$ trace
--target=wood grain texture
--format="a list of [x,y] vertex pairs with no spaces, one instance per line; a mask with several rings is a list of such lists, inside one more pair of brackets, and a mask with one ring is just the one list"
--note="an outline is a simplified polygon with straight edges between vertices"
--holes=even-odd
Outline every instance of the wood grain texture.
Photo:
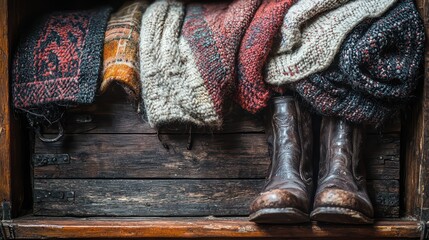
[[[34,199],[34,214],[39,215],[62,216],[181,216],[206,216],[210,215],[221,216],[232,216],[247,215],[250,202],[257,195],[263,184],[263,180],[134,180],[86,180],[82,179],[76,180],[40,180],[34,181],[34,188],[35,196],[41,196]],[[67,197],[56,192],[75,192]],[[46,194],[37,194],[41,191]]]
[[[420,165],[421,170],[420,171],[418,190],[421,198],[420,202],[420,219],[423,221],[429,221],[429,159],[429,82],[429,51],[427,47],[426,47],[425,58],[425,71],[423,93],[421,101],[423,104],[423,126],[418,128],[423,132],[423,136],[422,157]],[[429,28],[429,1],[424,0],[422,5],[423,9],[423,17],[427,35]],[[429,39],[427,36],[426,41],[426,45],[429,46]]]
[[0,0],[0,29],[2,29],[0,32],[0,201],[11,201],[11,179],[12,171],[11,167],[12,161],[11,145],[12,141],[11,136],[11,115],[9,91],[9,42],[8,31],[9,27],[8,22],[8,0]]
[[368,193],[373,204],[374,210],[374,216],[377,218],[398,218],[400,215],[400,193],[399,180],[370,180],[367,185],[368,189]]
[[193,134],[193,150],[187,150],[188,135],[162,135],[162,140],[170,146],[166,150],[158,140],[156,135],[108,134],[93,134],[91,135],[68,135],[60,142],[46,144],[36,141],[36,153],[66,153],[70,155],[70,164],[55,165],[34,167],[34,177],[39,178],[264,178],[266,174],[269,160],[267,146],[264,134],[243,134],[211,135]]
[[[420,100],[414,104],[406,115],[403,127],[407,129],[404,141],[405,151],[404,176],[405,180],[404,187],[404,195],[405,211],[406,215],[411,216],[424,221],[429,221],[429,187],[429,153],[429,86],[428,82],[429,76],[429,51],[426,47],[424,70],[424,80],[418,88],[418,96]],[[416,0],[417,5],[424,22],[427,36],[429,28],[429,1],[425,0]],[[429,46],[429,38],[426,38],[426,45]]]
[[[164,216],[225,215],[232,214],[244,216],[248,214],[248,203],[256,197],[260,190],[269,167],[269,158],[265,134],[255,133],[241,133],[239,134],[193,134],[193,150],[187,150],[188,135],[178,134],[162,134],[162,140],[169,145],[169,150],[164,149],[155,134],[67,134],[61,141],[53,143],[43,143],[36,140],[35,149],[36,154],[69,154],[70,160],[66,163],[50,165],[37,164],[33,167],[34,171],[35,196],[34,211],[35,215],[66,216],[147,216]],[[399,217],[399,201],[400,191],[399,180],[400,166],[399,162],[400,148],[399,134],[370,134],[365,142],[365,156],[369,191],[374,204],[376,217],[390,218]],[[244,185],[235,185],[238,194],[242,189],[248,189],[240,196],[240,201],[232,203],[225,200],[215,201],[208,197],[208,189],[200,186],[211,182],[217,182],[217,191],[235,191],[221,186],[236,182]],[[140,189],[148,183],[151,189],[156,189],[167,182],[172,184],[175,194],[169,195],[165,187],[159,188],[159,194],[143,195],[148,191]],[[194,205],[187,206],[188,194],[200,197]],[[198,192],[179,191],[185,183]],[[145,199],[151,202],[148,206],[131,199]],[[69,197],[65,197],[73,191],[73,201],[63,201]],[[243,184],[250,180],[258,182],[254,185]],[[179,203],[181,211],[171,210]],[[105,201],[112,199],[123,199],[123,202]],[[165,203],[158,208],[151,203]],[[38,199],[45,193],[47,197]],[[85,192],[82,188],[92,190]]]
[[[0,112],[0,186],[2,183],[9,184],[10,190],[10,201],[12,217],[16,217],[23,212],[27,211],[31,200],[30,167],[25,160],[30,157],[30,148],[27,130],[13,108],[12,100],[10,90],[10,66],[13,50],[18,41],[19,29],[23,20],[30,10],[34,9],[34,3],[23,3],[23,0],[14,0],[12,1],[2,0],[0,8],[1,13],[2,23],[6,22],[7,26],[0,26],[2,47],[0,47],[0,103],[1,107]],[[4,176],[1,172],[3,167],[8,165],[9,173]],[[2,177],[7,177],[8,181],[2,181]]]
[[367,171],[367,179],[393,179],[400,180],[400,134],[383,134],[381,135],[368,135],[364,143],[363,151],[363,158],[365,162]]
[[[13,112],[9,89],[10,89],[9,74],[9,65],[11,57],[11,43],[16,37],[12,34],[17,25],[18,11],[15,4],[7,0],[0,0],[0,91],[0,202],[8,202],[4,204],[11,207],[5,215],[13,217],[18,215],[24,200],[24,179],[22,163],[24,148],[21,136],[23,132],[20,125],[19,121],[13,117]],[[0,212],[2,211],[0,203]]]
[[[105,179],[34,179],[34,214],[49,216],[78,216],[82,217],[93,216],[162,216],[166,217],[179,216],[248,216],[250,202],[258,195],[264,183],[264,179],[150,179],[129,180],[123,179],[119,180]],[[368,184],[368,190],[376,211],[374,216],[384,218],[399,217],[399,180],[370,180]]]
[[5,224],[5,227],[10,227],[14,229],[13,233],[16,239],[38,239],[52,238],[61,239],[80,238],[103,239],[108,238],[112,239],[127,238],[170,238],[174,239],[191,238],[201,238],[224,239],[229,238],[252,239],[271,238],[294,239],[393,239],[417,239],[421,236],[422,227],[421,223],[416,221],[379,221],[372,225],[326,225],[314,223],[299,225],[258,225],[248,221],[244,218],[172,218],[168,219],[150,218],[139,218],[135,219],[123,218],[86,218],[82,219],[68,218],[36,218],[32,217],[14,220]]
[[[188,135],[162,135],[163,142],[169,144],[169,150],[165,149],[154,134],[141,135],[125,134],[68,134],[61,141],[53,143],[46,143],[36,140],[35,153],[42,154],[67,153],[70,157],[70,164],[39,166],[34,166],[34,178],[41,178],[265,178],[269,164],[269,157],[265,134],[243,134],[193,134],[193,150],[187,150]],[[386,134],[384,135],[370,135],[365,143],[365,158],[367,165],[368,179],[399,179],[400,166],[399,162],[400,148],[399,134]]]

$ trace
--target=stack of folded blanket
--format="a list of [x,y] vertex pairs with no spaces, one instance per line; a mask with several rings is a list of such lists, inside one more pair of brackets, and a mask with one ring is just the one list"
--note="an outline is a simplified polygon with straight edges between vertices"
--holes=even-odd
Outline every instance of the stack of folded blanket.
[[222,126],[225,111],[231,99],[251,113],[256,113],[265,108],[272,94],[287,91],[294,91],[319,114],[338,117],[354,123],[379,125],[394,114],[401,106],[410,100],[417,85],[423,60],[425,36],[422,21],[412,0],[238,0],[222,2],[188,3],[176,0],[159,0],[150,4],[144,0],[135,0],[125,4],[109,17],[110,8],[106,7],[93,10],[53,13],[45,17],[25,34],[14,57],[12,91],[15,108],[26,112],[31,125],[46,125],[58,121],[67,107],[92,103],[98,90],[102,93],[114,82],[120,84],[133,99],[142,103],[148,122],[156,128],[172,123],[187,124],[217,128]]

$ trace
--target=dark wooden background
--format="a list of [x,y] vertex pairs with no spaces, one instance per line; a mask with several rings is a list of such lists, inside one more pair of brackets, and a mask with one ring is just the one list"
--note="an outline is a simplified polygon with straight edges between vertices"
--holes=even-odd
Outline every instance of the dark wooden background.
[[[158,139],[157,134],[137,113],[134,104],[127,100],[124,93],[116,88],[105,95],[99,97],[96,104],[83,108],[75,109],[67,115],[65,123],[66,135],[61,141],[53,143],[44,143],[36,138],[33,159],[52,156],[52,154],[67,154],[70,162],[64,163],[37,164],[33,167],[34,181],[34,204],[33,213],[37,215],[60,216],[242,216],[248,215],[248,205],[257,195],[263,186],[269,164],[268,149],[264,132],[263,114],[257,115],[248,114],[234,106],[227,116],[225,125],[221,131],[202,129],[192,129],[192,149],[188,151],[189,127],[172,127],[161,129],[160,139],[170,147],[166,150]],[[369,130],[363,150],[367,164],[368,186],[377,217],[398,218],[400,213],[400,122],[397,118],[382,130]],[[55,130],[47,129],[46,133],[54,134]],[[314,138],[318,138],[317,131]]]

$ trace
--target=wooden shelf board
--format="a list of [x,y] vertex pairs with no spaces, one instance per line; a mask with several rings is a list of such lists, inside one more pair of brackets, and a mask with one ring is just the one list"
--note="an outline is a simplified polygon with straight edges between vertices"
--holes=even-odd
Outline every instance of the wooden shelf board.
[[384,238],[388,239],[399,238],[419,238],[424,228],[421,222],[415,221],[391,221],[385,220],[376,222],[372,225],[341,225],[312,223],[299,225],[258,225],[249,221],[245,218],[216,218],[212,217],[190,218],[88,218],[34,217],[29,216],[2,222],[6,233],[10,238],[23,239],[60,238],[64,239],[75,238],[158,238],[192,238],[196,237],[233,238],[276,238],[281,237],[285,239],[292,238],[337,238],[341,239],[348,238]]

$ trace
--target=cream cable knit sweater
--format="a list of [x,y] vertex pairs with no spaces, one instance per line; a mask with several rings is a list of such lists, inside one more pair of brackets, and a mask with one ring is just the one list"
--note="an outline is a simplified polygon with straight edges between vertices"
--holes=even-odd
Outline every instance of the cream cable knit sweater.
[[180,35],[180,31],[184,16],[184,4],[177,1],[157,1],[150,5],[142,17],[142,32],[140,42],[141,76],[142,86],[142,96],[144,100],[145,108],[149,123],[153,127],[158,127],[164,124],[176,121],[193,123],[197,125],[203,125],[218,126],[222,123],[217,115],[211,99],[205,86],[194,59],[193,59],[190,48],[187,43]]
[[291,51],[294,46],[298,45],[301,41],[301,29],[307,21],[319,14],[324,12],[338,7],[349,1],[350,0],[299,0],[290,8],[285,17],[283,23],[281,30],[281,43],[280,48],[276,53],[283,53],[281,52]]
[[[301,45],[295,48],[290,52],[286,53],[280,52],[281,53],[273,52],[265,68],[265,81],[274,85],[280,85],[300,80],[314,73],[319,72],[327,68],[333,60],[347,34],[359,23],[365,19],[380,16],[394,4],[397,0],[353,0],[331,11],[326,12],[319,16],[302,30]],[[301,0],[296,3],[297,5],[304,2]]]

